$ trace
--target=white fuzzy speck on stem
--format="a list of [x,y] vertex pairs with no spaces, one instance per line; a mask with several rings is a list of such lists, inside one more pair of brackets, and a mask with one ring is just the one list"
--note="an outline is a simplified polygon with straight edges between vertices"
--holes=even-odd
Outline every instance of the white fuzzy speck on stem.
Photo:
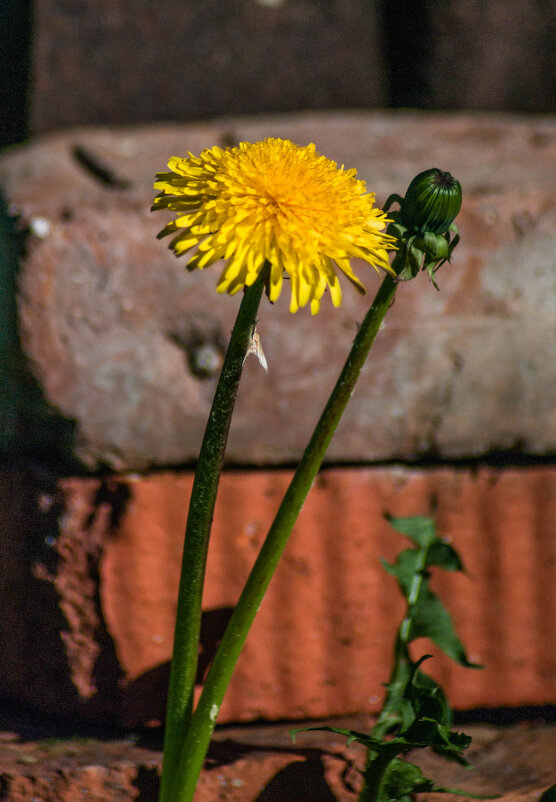
[[260,336],[256,330],[254,330],[244,359],[245,360],[249,354],[254,354],[267,374],[268,372],[268,364],[261,343]]

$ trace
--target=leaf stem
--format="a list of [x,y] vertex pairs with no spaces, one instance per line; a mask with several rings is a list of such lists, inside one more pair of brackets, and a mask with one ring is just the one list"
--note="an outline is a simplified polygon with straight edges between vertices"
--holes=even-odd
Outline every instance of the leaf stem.
[[[418,601],[423,586],[424,574],[426,569],[429,546],[421,546],[417,551],[416,562],[411,584],[407,598],[407,606],[405,615],[398,629],[394,646],[393,665],[388,684],[387,696],[376,723],[372,730],[372,736],[377,739],[382,739],[391,729],[399,724],[401,711],[400,706],[405,693],[405,688],[411,676],[411,663],[408,651],[414,608]],[[367,765],[371,765],[373,758],[371,753],[367,761]]]
[[182,745],[191,720],[197,669],[200,631],[202,595],[209,539],[216,497],[230,424],[244,361],[253,335],[257,313],[265,282],[267,270],[263,270],[257,281],[245,290],[232,333],[213,401],[200,451],[191,495],[185,535],[177,608],[174,643],[167,707],[162,779],[161,783],[160,802],[175,802],[170,792]]
[[351,395],[377,333],[395,294],[397,283],[393,277],[385,276],[371,307],[359,329],[346,362],[290,484],[247,581],[224,635],[208,675],[204,688],[189,726],[172,786],[171,802],[191,802],[224,695],[249,630],[314,479],[320,467],[328,446]]
[[399,639],[405,645],[409,644],[411,625],[414,608],[418,600],[423,584],[429,550],[429,546],[423,546],[418,549],[416,562],[407,603],[407,612],[400,626],[399,633]]

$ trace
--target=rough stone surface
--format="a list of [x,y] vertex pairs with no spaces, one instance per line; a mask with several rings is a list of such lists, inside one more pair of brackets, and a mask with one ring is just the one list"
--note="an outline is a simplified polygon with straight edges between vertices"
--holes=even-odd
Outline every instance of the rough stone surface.
[[[163,224],[163,215],[149,215],[153,175],[170,156],[237,139],[255,140],[268,135],[288,137],[301,144],[312,141],[328,156],[357,169],[382,204],[391,191],[403,192],[414,173],[434,165],[451,171],[463,182],[464,203],[459,222],[462,238],[451,266],[441,269],[438,294],[424,276],[401,287],[327,458],[331,461],[409,460],[432,454],[450,459],[510,448],[543,455],[556,447],[555,390],[556,127],[554,118],[462,115],[384,114],[360,112],[226,119],[209,123],[117,130],[77,129],[39,140],[5,154],[0,162],[0,181],[10,213],[28,234],[21,260],[16,311],[5,296],[6,320],[20,319],[17,334],[22,342],[25,370],[3,359],[2,450],[36,452],[43,441],[52,459],[70,454],[86,466],[130,470],[190,463],[196,458],[217,376],[199,377],[192,367],[200,348],[208,347],[218,366],[239,300],[214,294],[218,265],[206,273],[189,274],[154,236]],[[326,301],[315,319],[306,310],[291,318],[286,290],[273,308],[264,301],[258,326],[271,371],[267,377],[254,359],[248,360],[229,441],[228,460],[237,464],[284,464],[297,460],[344,360],[359,322],[370,302],[345,288],[345,303],[336,311]],[[379,284],[373,272],[363,265],[360,269],[371,296]],[[42,398],[43,407],[30,405],[31,389]]]
[[380,16],[377,0],[331,0],[325,4],[313,0],[189,0],[177,8],[173,0],[79,0],[42,0],[35,5],[33,48],[33,74],[30,91],[30,129],[34,133],[74,124],[116,124],[162,120],[199,120],[218,114],[257,113],[311,108],[383,105],[388,89],[383,66],[383,47],[379,32]]
[[[462,669],[436,653],[431,667],[456,709],[554,704],[556,700],[555,625],[556,470],[548,468],[468,471],[448,469],[423,471],[392,469],[326,469],[315,484],[250,633],[220,713],[221,722],[315,718],[376,711],[389,670],[393,636],[404,607],[394,582],[380,566],[380,556],[392,560],[405,544],[383,519],[385,511],[395,515],[428,514],[436,502],[439,533],[450,536],[463,558],[470,575],[445,574],[434,579],[473,661],[487,665],[484,671]],[[53,479],[44,474],[4,472],[0,488],[0,643],[0,691],[60,716],[74,716],[134,726],[161,721],[164,714],[186,506],[193,476],[189,473],[101,479]],[[205,591],[199,684],[288,483],[289,472],[225,472],[215,515]],[[421,653],[432,651],[429,643],[417,646]]]
[[[345,739],[335,735],[313,732],[298,735],[296,743],[292,743],[288,726],[270,727],[218,729],[195,796],[195,802],[325,802],[356,802],[364,756],[357,743],[346,748]],[[160,745],[151,736],[149,749],[128,740],[63,739],[25,742],[19,741],[15,732],[0,732],[0,785],[4,799],[14,802],[80,802],[85,799],[95,802],[156,802],[161,762]],[[449,787],[462,787],[471,792],[499,794],[503,802],[535,802],[554,779],[553,758],[556,747],[556,730],[552,725],[532,724],[506,728],[471,725],[463,729],[474,738],[467,755],[475,767],[472,773],[432,755],[413,753],[409,759],[420,764],[427,776]],[[365,731],[371,725],[366,719],[321,722]],[[427,795],[432,801],[457,802],[461,797],[445,795]]]

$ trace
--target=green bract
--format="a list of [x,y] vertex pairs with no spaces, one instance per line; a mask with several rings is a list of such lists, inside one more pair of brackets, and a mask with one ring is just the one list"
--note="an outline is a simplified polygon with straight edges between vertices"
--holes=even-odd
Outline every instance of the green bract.
[[404,198],[396,194],[390,196],[385,205],[386,211],[393,202],[399,203],[400,210],[390,213],[391,222],[387,233],[396,238],[398,246],[398,252],[393,264],[399,280],[411,280],[422,270],[426,270],[435,286],[434,275],[441,265],[450,260],[453,250],[459,241],[459,233],[453,222],[460,210],[462,201],[462,193],[460,184],[452,175],[437,168],[432,168],[417,175],[410,184]]

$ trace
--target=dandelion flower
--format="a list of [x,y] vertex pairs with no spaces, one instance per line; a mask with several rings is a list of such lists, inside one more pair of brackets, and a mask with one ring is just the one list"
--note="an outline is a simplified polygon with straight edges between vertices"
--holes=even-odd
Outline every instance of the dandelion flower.
[[365,182],[357,179],[355,170],[346,170],[318,153],[314,145],[299,147],[287,140],[267,139],[253,144],[244,142],[237,147],[226,149],[215,147],[205,150],[197,157],[190,153],[187,158],[172,157],[167,165],[171,171],[157,174],[154,186],[160,192],[154,201],[153,210],[166,209],[178,214],[159,234],[159,238],[172,234],[169,246],[178,257],[196,248],[186,264],[189,270],[204,269],[221,259],[225,263],[216,290],[232,294],[256,281],[266,263],[270,266],[267,293],[271,303],[279,298],[285,273],[291,280],[291,313],[310,302],[312,314],[318,313],[321,297],[328,287],[334,306],[341,304],[340,271],[363,294],[365,287],[351,269],[350,259],[359,257],[376,269],[391,272],[387,250],[394,248],[395,240],[383,232],[388,219],[382,210],[374,208],[374,194],[366,192]]

